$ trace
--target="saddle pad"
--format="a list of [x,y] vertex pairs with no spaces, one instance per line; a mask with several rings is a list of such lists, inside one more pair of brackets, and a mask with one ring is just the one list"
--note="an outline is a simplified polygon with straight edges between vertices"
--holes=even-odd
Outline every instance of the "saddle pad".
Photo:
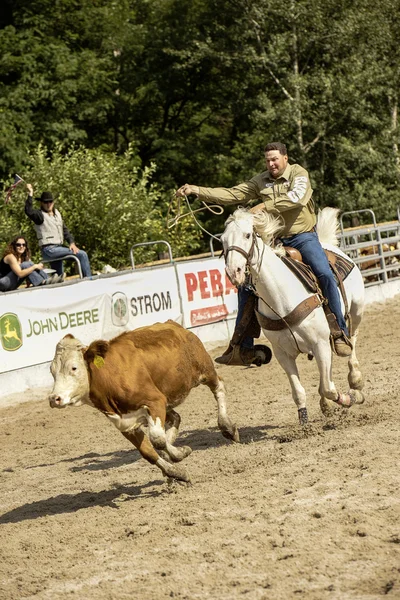
[[298,278],[309,291],[315,293],[319,292],[319,286],[318,281],[312,270],[309,266],[304,263],[292,258],[288,256],[282,256],[281,258],[284,263]]
[[[318,281],[311,268],[307,265],[289,256],[283,256],[282,259],[285,264],[295,273],[298,278],[308,290],[315,293],[320,291]],[[339,281],[344,281],[355,266],[355,264],[349,259],[333,252],[325,250],[331,268],[339,285]]]
[[[349,259],[333,252],[325,250],[332,270],[337,278],[338,278],[343,282],[353,269],[356,264]],[[333,261],[331,255],[333,255]]]

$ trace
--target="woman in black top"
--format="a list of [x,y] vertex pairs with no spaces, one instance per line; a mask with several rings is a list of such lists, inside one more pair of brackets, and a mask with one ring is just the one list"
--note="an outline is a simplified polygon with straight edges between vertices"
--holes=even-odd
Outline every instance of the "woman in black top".
[[43,263],[34,264],[30,259],[30,253],[27,240],[22,236],[17,236],[9,243],[4,252],[0,264],[0,292],[15,290],[26,278],[34,286],[46,284],[48,276],[43,270]]

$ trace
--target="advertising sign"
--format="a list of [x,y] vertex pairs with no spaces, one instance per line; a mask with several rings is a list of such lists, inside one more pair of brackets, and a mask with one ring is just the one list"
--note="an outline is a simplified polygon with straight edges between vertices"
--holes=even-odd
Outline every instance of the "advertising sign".
[[231,284],[226,275],[224,262],[219,259],[194,261],[186,263],[178,263],[176,266],[183,310],[184,326],[188,328],[217,322],[229,317],[235,317],[237,310],[237,288]]
[[77,281],[54,287],[47,286],[14,293],[0,295],[0,373],[23,368],[52,360],[56,345],[68,332],[87,344],[96,339],[110,339],[123,331],[170,319],[181,322],[181,309],[175,270],[172,266],[154,271],[132,271],[116,276],[94,280]]

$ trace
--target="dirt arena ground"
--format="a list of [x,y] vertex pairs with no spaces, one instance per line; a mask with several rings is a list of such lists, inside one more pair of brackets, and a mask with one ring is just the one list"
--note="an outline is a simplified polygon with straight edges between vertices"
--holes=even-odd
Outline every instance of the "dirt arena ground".
[[[0,599],[5,600],[54,600],[72,598],[81,600],[246,599],[250,600],[303,598],[313,600],[400,598],[400,556],[399,431],[400,295],[392,300],[367,307],[359,341],[359,356],[365,377],[366,403],[325,419],[319,411],[317,368],[303,356],[299,365],[308,395],[310,426],[302,431],[297,423],[297,411],[291,399],[286,377],[275,361],[261,368],[220,367],[228,388],[229,413],[239,427],[242,443],[235,445],[222,438],[216,426],[214,399],[206,387],[194,391],[180,411],[183,418],[179,442],[190,445],[194,452],[185,460],[194,485],[168,487],[157,468],[146,463],[104,416],[87,407],[51,411],[44,395],[26,394],[25,403],[0,409],[1,494],[0,523]],[[335,383],[343,390],[347,389],[346,360],[334,358]]]

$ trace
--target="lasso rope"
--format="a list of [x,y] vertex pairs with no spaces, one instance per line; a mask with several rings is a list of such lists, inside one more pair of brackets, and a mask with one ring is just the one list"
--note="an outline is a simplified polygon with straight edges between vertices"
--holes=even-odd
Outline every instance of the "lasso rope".
[[205,233],[216,240],[220,242],[220,239],[204,228],[195,217],[195,213],[202,211],[207,210],[216,215],[220,215],[223,214],[223,207],[219,205],[208,205],[202,200],[203,207],[193,210],[191,206],[187,196],[185,194],[184,197],[189,211],[181,214],[181,196],[175,196],[178,201],[177,216],[170,218],[169,217],[173,200],[172,198],[169,204],[167,215],[167,225],[168,229],[170,229],[175,226],[176,226],[180,219],[190,216],[192,217],[199,228]]

